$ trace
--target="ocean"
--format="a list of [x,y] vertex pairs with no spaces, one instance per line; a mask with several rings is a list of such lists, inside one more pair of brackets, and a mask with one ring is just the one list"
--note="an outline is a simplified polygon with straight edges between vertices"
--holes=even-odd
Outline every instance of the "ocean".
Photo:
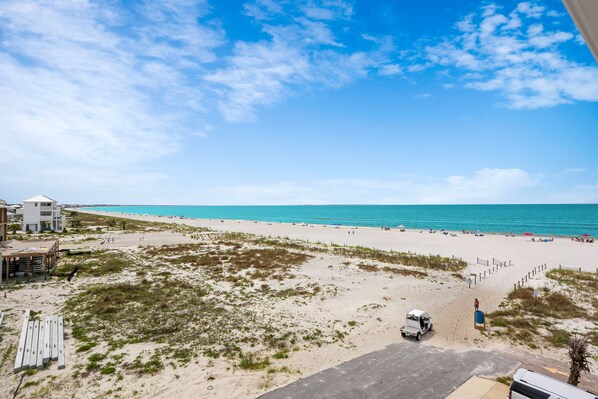
[[352,226],[387,227],[395,228],[401,224],[408,229],[427,229],[460,231],[465,230],[477,230],[488,233],[503,233],[512,232],[518,234],[530,232],[536,235],[578,236],[586,233],[598,238],[598,204],[542,204],[538,205],[352,205],[298,206],[155,206],[148,205],[138,206],[118,206],[88,207],[83,209],[137,214],[160,215],[193,218],[299,223]]

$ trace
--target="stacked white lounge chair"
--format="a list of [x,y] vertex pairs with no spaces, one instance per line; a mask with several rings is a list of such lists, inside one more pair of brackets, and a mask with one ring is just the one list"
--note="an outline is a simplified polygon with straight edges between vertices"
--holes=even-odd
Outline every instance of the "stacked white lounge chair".
[[64,324],[63,317],[55,315],[45,316],[43,320],[31,320],[30,310],[25,310],[23,323],[13,370],[16,373],[28,368],[35,368],[40,369],[47,366],[52,360],[58,362],[58,369],[62,369],[65,367],[64,344]]

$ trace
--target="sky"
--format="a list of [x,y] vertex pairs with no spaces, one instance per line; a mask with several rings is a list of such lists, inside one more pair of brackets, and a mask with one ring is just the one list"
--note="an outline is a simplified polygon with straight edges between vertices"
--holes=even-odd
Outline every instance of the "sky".
[[56,1],[0,0],[0,198],[15,204],[40,193],[64,203],[104,204],[375,204],[598,203],[598,66],[560,0],[475,2],[470,1],[268,0]]

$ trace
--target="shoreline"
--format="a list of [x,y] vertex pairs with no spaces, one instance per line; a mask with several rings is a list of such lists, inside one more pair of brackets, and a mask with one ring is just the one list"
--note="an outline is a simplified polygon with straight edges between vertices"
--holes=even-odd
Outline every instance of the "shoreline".
[[395,228],[388,231],[377,227],[352,227],[311,224],[305,225],[281,222],[266,222],[223,219],[179,218],[163,216],[132,214],[103,211],[79,210],[88,213],[111,217],[119,217],[154,222],[183,224],[195,227],[201,227],[223,232],[228,231],[272,237],[295,239],[311,242],[333,243],[339,245],[365,247],[403,252],[413,252],[425,255],[439,255],[449,257],[455,256],[460,257],[471,265],[476,265],[478,258],[503,260],[531,267],[546,263],[550,267],[556,267],[560,265],[594,271],[598,266],[595,261],[598,257],[598,244],[572,241],[569,236],[555,237],[551,242],[530,241],[543,236],[530,237],[518,235],[511,237],[501,234],[485,234],[481,236],[454,231],[446,235],[438,232],[431,234],[427,230],[406,229],[404,233]]
[[[79,208],[65,208],[66,211],[77,211],[86,212],[115,217],[122,214],[122,217],[132,216],[155,217],[165,221],[182,220],[193,220],[210,222],[223,220],[229,222],[275,224],[304,227],[315,226],[336,229],[336,228],[353,230],[366,229],[380,230],[386,227],[391,231],[400,232],[399,227],[379,226],[363,226],[344,224],[333,224],[317,223],[268,221],[247,219],[210,218],[186,217],[182,218],[175,216],[156,215],[115,211],[109,211]],[[508,234],[512,232],[501,232],[463,229],[461,230],[439,229],[421,228],[412,228],[404,227],[405,232],[421,233],[423,234],[433,230],[435,234],[443,235],[443,231],[449,234],[471,235],[474,236],[476,231],[482,235],[478,236],[500,236],[512,238],[518,237],[551,238],[564,238],[569,239],[583,237],[579,235],[543,234],[534,234],[531,236],[527,236],[522,233],[512,233],[513,235]]]

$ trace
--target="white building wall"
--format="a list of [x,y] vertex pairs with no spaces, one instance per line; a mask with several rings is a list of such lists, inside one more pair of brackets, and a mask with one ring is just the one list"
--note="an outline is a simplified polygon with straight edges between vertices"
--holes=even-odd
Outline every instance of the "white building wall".
[[[22,226],[24,231],[30,230],[34,232],[45,230],[49,230],[62,231],[64,227],[64,222],[65,218],[61,212],[61,207],[57,205],[57,201],[49,201],[48,197],[46,201],[41,201],[29,200],[25,201],[22,209],[23,217],[23,222]],[[42,195],[38,197],[44,198]]]
[[40,215],[40,203],[36,202],[25,202],[23,208],[23,230],[25,231],[30,230],[35,232],[40,230],[40,222],[41,224]]

